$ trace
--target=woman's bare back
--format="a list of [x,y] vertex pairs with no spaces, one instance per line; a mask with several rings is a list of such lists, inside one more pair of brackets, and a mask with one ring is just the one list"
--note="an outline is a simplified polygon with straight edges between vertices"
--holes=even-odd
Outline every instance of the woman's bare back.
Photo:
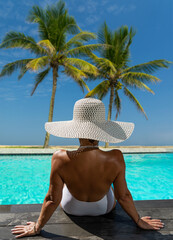
[[108,191],[116,176],[118,172],[118,165],[116,159],[116,152],[119,150],[114,150],[105,152],[99,149],[94,149],[90,150],[85,151],[87,152],[82,152],[76,155],[76,151],[69,151],[61,150],[62,153],[58,152],[59,157],[61,155],[62,162],[62,166],[59,170],[59,174],[64,182],[67,186],[71,194],[77,199],[81,201],[87,201],[91,202],[100,200]]

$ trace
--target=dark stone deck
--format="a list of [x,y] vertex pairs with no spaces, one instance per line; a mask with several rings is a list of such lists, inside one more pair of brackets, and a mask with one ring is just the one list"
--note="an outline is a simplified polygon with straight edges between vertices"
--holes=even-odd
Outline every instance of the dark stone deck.
[[[53,215],[41,232],[41,235],[37,236],[23,238],[30,240],[46,239],[61,240],[70,240],[74,239],[87,240],[98,240],[102,239],[109,240],[115,239],[116,240],[129,240],[133,239],[138,240],[173,240],[173,200],[152,200],[148,201],[135,201],[136,208],[141,216],[149,215],[153,218],[160,218],[165,223],[165,227],[159,231],[150,231],[139,229],[121,208],[118,204],[113,212],[109,214],[97,217],[78,217],[67,215],[59,208],[55,211]],[[15,239],[15,238],[11,233],[11,228],[16,225],[24,224],[28,221],[34,221],[38,218],[41,207],[41,204],[33,204],[31,205],[4,205],[0,206],[0,240]]]

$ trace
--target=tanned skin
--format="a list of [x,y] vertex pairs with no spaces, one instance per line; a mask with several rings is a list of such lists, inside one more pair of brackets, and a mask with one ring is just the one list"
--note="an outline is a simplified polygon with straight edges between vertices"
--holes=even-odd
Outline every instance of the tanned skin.
[[[121,206],[132,219],[140,228],[158,230],[165,225],[158,219],[151,219],[151,217],[147,216],[139,218],[139,216],[134,204],[130,191],[128,189],[125,177],[125,164],[122,152],[118,150],[103,151],[99,149],[91,149],[80,153],[74,158],[73,156],[75,151],[60,150],[55,152],[52,157],[51,163],[50,186],[43,203],[40,215],[37,222],[28,222],[27,225],[22,225],[16,226],[12,231],[13,234],[18,234],[16,238],[27,236],[32,236],[38,234],[43,226],[45,225],[61,202],[63,186],[66,184],[71,194],[78,200],[87,202],[97,201],[103,198],[108,191],[113,182],[115,199],[114,208],[117,200]],[[91,143],[88,139],[79,139],[81,146],[97,145],[98,142]]]

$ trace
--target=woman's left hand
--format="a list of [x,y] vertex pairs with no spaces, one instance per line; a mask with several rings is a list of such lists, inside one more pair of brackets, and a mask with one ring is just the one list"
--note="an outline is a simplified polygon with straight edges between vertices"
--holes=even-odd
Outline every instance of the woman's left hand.
[[13,234],[20,234],[15,237],[18,238],[19,238],[27,236],[32,236],[36,235],[40,233],[40,231],[36,231],[36,222],[27,222],[27,225],[18,225],[16,226],[12,229],[11,230]]

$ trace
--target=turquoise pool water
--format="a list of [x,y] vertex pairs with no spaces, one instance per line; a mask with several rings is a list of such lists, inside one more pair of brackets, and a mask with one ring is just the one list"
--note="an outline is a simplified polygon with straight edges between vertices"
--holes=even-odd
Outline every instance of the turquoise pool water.
[[[49,180],[51,165],[51,155],[0,155],[0,205],[11,204],[23,204],[42,203],[49,186]],[[128,187],[130,190],[135,201],[136,200],[163,199],[173,199],[173,153],[162,154],[124,154],[126,165],[126,176]]]

